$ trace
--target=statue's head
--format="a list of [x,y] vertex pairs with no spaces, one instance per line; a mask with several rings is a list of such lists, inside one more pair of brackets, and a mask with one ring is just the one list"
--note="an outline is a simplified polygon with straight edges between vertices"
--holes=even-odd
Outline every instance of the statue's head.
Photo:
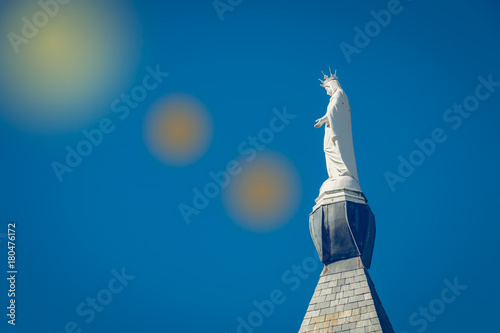
[[340,89],[340,85],[338,81],[338,77],[336,76],[336,72],[335,70],[335,74],[332,74],[330,69],[330,76],[325,75],[322,71],[324,78],[323,80],[319,79],[322,83],[321,82],[321,86],[325,88],[326,91],[329,96],[332,96],[334,92],[338,89]]

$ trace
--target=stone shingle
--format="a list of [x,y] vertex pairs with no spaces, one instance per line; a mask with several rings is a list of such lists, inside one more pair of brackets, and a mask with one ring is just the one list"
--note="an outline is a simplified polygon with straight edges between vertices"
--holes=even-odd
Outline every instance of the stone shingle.
[[[327,333],[342,332],[361,333],[368,332],[395,333],[385,312],[367,270],[363,267],[359,258],[352,258],[341,262],[328,265],[322,273],[316,290],[308,308],[299,332],[304,333]],[[354,260],[358,262],[357,266]]]

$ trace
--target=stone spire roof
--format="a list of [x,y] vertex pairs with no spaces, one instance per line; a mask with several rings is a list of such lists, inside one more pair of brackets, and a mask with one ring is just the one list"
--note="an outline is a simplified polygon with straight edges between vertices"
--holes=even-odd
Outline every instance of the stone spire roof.
[[394,332],[373,284],[368,272],[363,266],[361,259],[357,257],[336,262],[326,266],[321,275],[320,279],[310,303],[300,329],[298,333],[307,333],[311,332],[318,333],[349,332],[354,333],[372,332],[390,333]]

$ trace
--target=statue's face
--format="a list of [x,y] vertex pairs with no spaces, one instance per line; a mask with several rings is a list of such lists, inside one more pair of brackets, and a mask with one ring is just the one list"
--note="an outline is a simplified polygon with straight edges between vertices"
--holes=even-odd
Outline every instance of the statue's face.
[[333,92],[333,90],[331,86],[329,85],[328,84],[325,88],[327,92],[328,95],[331,96],[332,96]]

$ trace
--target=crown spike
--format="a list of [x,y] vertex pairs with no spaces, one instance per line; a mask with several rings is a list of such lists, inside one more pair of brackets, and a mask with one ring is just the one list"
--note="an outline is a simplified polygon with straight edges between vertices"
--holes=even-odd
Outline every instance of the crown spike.
[[335,69],[335,74],[332,74],[331,70],[331,66],[329,66],[329,71],[330,75],[328,77],[322,70],[321,72],[324,76],[323,80],[321,79],[318,80],[321,82],[321,86],[326,87],[326,86],[329,82],[333,80],[337,81],[338,79],[336,75],[337,71],[337,69]]

